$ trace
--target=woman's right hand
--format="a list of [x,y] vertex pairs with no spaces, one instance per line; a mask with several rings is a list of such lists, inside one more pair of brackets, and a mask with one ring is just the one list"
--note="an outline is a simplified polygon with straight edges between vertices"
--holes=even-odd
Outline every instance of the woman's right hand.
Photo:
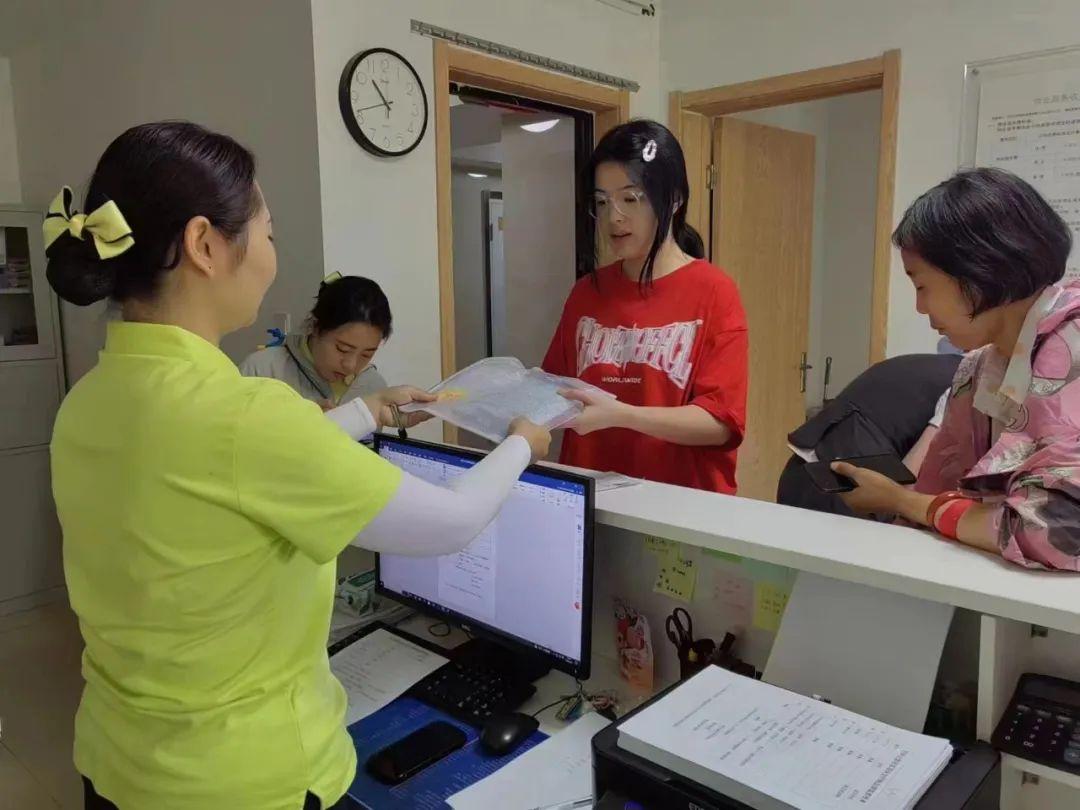
[[550,448],[551,434],[549,430],[522,417],[514,419],[509,425],[509,436],[520,436],[526,440],[530,446],[532,463],[545,458]]
[[[427,403],[435,401],[437,397],[424,390],[411,386],[394,386],[377,391],[362,398],[375,420],[378,428],[396,427],[393,407],[414,403]],[[412,427],[431,418],[431,414],[421,411],[401,415],[402,427]]]

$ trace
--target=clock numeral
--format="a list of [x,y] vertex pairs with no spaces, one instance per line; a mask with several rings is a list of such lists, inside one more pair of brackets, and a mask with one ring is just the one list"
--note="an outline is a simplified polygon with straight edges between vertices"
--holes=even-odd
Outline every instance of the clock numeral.
[[400,146],[403,145],[404,141],[403,136],[399,134],[395,138],[396,143]]
[[363,112],[357,111],[355,115],[357,123],[362,126],[364,123],[364,116]]
[[389,147],[391,144],[389,137],[384,136],[383,142],[385,147]]
[[367,74],[359,70],[354,73],[354,81],[357,85],[362,86],[367,84],[368,80]]
[[356,90],[352,90],[354,91],[351,91],[351,98],[354,103],[355,104],[358,100],[358,94]]
[[415,86],[411,81],[406,86],[406,92],[408,96],[412,96],[414,94]]
[[415,122],[410,122],[408,128],[408,132],[411,133],[415,133]]
[[376,136],[376,131],[374,128],[370,128],[369,131],[369,138],[373,140]]
[[384,57],[381,61],[381,68],[384,73],[389,70],[390,63],[388,58]]
[[419,112],[419,107],[417,103],[414,103],[412,109],[412,113],[413,117],[414,117],[418,116]]

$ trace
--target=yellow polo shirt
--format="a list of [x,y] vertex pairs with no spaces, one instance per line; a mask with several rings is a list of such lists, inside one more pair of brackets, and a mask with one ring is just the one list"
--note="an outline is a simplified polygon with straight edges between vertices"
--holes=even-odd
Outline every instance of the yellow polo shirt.
[[283,382],[243,376],[217,347],[178,327],[113,322],[99,364],[74,387],[59,412],[52,443],[53,490],[64,535],[64,563],[68,589],[86,644],[82,665],[86,686],[76,718],[74,763],[103,796],[125,810],[299,810],[309,789],[329,805],[343,795],[356,772],[355,752],[343,725],[346,695],[330,671],[326,649],[335,580],[334,558],[392,497],[400,481],[400,471],[355,442]]

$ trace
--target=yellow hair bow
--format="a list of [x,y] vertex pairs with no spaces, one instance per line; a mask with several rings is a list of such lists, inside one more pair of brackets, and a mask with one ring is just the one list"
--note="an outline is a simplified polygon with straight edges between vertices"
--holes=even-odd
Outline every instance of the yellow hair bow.
[[324,277],[322,284],[327,285],[337,281],[342,278],[342,274],[339,272],[332,272]]
[[98,254],[102,260],[108,260],[122,254],[135,244],[131,229],[115,202],[110,200],[88,214],[72,213],[73,191],[65,185],[50,206],[42,227],[46,249],[50,247],[64,232],[81,241],[86,233],[91,236]]

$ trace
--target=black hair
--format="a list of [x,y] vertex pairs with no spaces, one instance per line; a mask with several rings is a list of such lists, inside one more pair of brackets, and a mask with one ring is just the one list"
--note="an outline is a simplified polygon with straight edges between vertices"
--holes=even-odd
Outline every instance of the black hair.
[[315,305],[310,314],[310,328],[317,333],[327,332],[349,323],[359,322],[369,324],[379,329],[384,340],[390,337],[392,330],[392,316],[388,300],[381,288],[375,281],[360,276],[345,276],[324,282],[320,286]]
[[[704,258],[704,246],[700,235],[686,221],[689,187],[683,151],[672,132],[656,121],[638,119],[620,125],[607,132],[597,145],[585,167],[582,185],[585,195],[585,204],[591,206],[596,189],[595,178],[597,168],[604,163],[619,163],[637,186],[644,191],[657,219],[657,230],[649,253],[640,273],[639,281],[643,286],[651,284],[655,259],[669,231],[681,249],[694,258]],[[644,159],[647,146],[652,159]],[[590,267],[595,265],[595,259],[591,257]]]
[[1006,171],[994,168],[979,168],[960,172],[920,196],[906,211],[892,236],[893,243],[902,250],[908,250],[955,279],[972,308],[972,317],[993,308],[1033,296],[1063,277],[1072,244],[1071,232],[1063,219],[1029,183]]
[[105,150],[90,181],[84,207],[89,213],[108,201],[114,201],[130,227],[134,241],[132,248],[109,260],[100,260],[91,237],[77,238],[65,232],[48,247],[47,279],[59,297],[81,307],[109,297],[117,301],[153,298],[165,274],[177,266],[183,256],[182,239],[186,224],[195,216],[204,216],[241,251],[246,247],[246,226],[263,205],[255,180],[255,159],[251,152],[231,138],[188,122],[157,122],[132,127],[115,139]]

